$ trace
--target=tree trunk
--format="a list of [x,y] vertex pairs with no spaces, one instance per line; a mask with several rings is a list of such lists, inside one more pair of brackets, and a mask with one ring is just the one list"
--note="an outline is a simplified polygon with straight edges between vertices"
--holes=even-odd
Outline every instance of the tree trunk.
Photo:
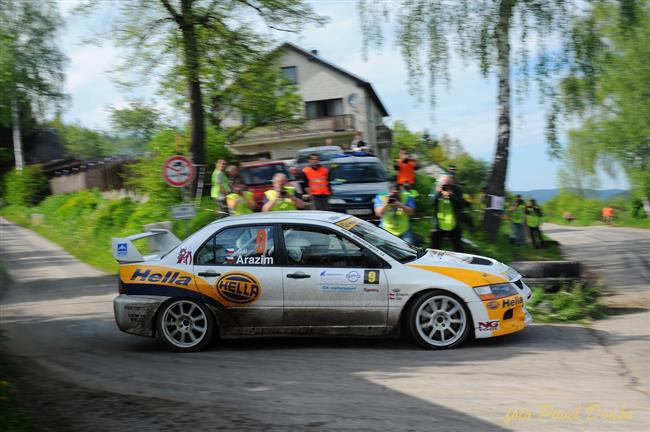
[[202,102],[202,97],[201,84],[199,74],[199,57],[196,31],[191,2],[188,0],[183,0],[181,5],[182,9],[182,18],[181,29],[183,37],[184,59],[185,66],[187,70],[187,80],[190,103],[191,137],[190,150],[194,164],[205,164],[205,135],[204,114]]
[[[501,0],[499,7],[499,19],[496,30],[496,38],[499,88],[498,93],[498,119],[497,140],[495,156],[487,192],[491,196],[505,197],[505,184],[508,164],[510,137],[510,73],[509,56],[510,52],[509,33],[514,0]],[[484,214],[483,229],[490,240],[496,240],[499,231],[503,209],[487,209]]]
[[17,97],[13,96],[11,100],[12,122],[13,141],[14,149],[15,163],[15,167],[17,171],[22,171],[24,163],[23,158],[22,139],[20,127],[20,120],[18,104]]

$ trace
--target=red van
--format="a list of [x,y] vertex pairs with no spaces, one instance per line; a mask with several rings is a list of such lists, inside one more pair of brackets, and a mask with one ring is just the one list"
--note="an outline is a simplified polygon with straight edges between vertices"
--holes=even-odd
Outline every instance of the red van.
[[264,192],[272,188],[272,178],[277,173],[284,173],[290,181],[294,181],[286,164],[281,161],[257,161],[255,162],[249,162],[241,164],[241,178],[248,187],[249,191],[253,192],[257,206],[256,210],[260,212],[264,199]]

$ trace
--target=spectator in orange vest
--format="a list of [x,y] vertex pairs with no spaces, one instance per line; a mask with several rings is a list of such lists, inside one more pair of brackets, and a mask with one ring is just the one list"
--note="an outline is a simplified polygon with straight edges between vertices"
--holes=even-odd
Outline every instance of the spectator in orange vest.
[[311,201],[311,208],[314,210],[328,211],[328,202],[331,192],[329,182],[329,172],[328,168],[320,164],[319,155],[313,152],[309,157],[309,166],[303,168],[302,172],[305,178],[306,190],[307,194],[309,194]]
[[614,209],[610,207],[604,207],[602,210],[602,214],[603,222],[609,225],[611,225],[614,215]]
[[394,166],[396,171],[396,183],[399,185],[408,184],[412,185],[415,184],[415,175],[416,163],[414,159],[410,158],[408,152],[402,148],[399,152],[399,157],[396,161]]

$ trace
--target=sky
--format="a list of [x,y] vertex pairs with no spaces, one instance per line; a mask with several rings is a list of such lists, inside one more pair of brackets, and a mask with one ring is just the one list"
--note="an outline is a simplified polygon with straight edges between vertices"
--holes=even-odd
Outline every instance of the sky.
[[[362,38],[355,0],[311,0],[317,14],[329,17],[329,23],[321,27],[309,26],[299,34],[274,34],[280,41],[291,41],[308,50],[317,49],[321,57],[365,79],[371,83],[390,114],[385,121],[389,125],[396,120],[403,120],[413,132],[426,130],[439,137],[445,133],[460,140],[465,149],[474,156],[490,161],[493,159],[496,140],[496,102],[497,88],[495,76],[483,78],[475,65],[452,59],[450,67],[451,82],[449,87],[442,86],[436,90],[437,103],[434,108],[429,107],[425,93],[423,103],[408,94],[406,66],[392,38],[391,26],[387,26],[386,41],[381,49],[371,50],[365,60],[362,51]],[[79,0],[59,0],[61,12],[67,24],[61,34],[62,48],[68,57],[65,90],[70,96],[70,102],[63,117],[65,121],[74,121],[88,127],[108,129],[108,107],[124,107],[132,97],[141,97],[154,102],[172,116],[185,113],[176,113],[155,96],[156,82],[143,83],[136,90],[126,91],[113,82],[119,75],[112,71],[123,53],[108,40],[98,46],[83,43],[98,29],[106,28],[115,12],[109,8],[90,18],[71,15],[70,11]],[[556,173],[560,162],[550,159],[544,136],[544,109],[539,103],[536,90],[533,87],[521,103],[513,100],[510,160],[506,187],[510,190],[524,190],[554,188],[558,186]],[[613,180],[603,173],[600,188],[605,189],[613,188],[628,189],[627,182],[622,176]]]

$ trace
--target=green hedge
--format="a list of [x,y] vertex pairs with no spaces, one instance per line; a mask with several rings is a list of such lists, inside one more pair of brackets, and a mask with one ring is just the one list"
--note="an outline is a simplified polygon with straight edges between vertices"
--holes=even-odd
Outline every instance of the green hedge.
[[10,205],[27,206],[35,205],[49,194],[49,184],[48,180],[42,172],[40,166],[27,166],[21,171],[13,170],[3,177],[3,190],[6,202]]
[[[111,238],[128,236],[143,231],[145,225],[150,223],[171,220],[169,207],[153,200],[143,203],[137,203],[127,198],[116,200],[105,199],[98,191],[85,191],[68,194],[52,195],[33,207],[14,205],[5,206],[0,211],[6,218],[31,229],[56,243],[81,260],[107,271],[115,271],[118,266],[111,253]],[[187,221],[173,221],[172,230],[179,238],[183,238],[214,220],[217,214],[211,210],[212,202],[206,198],[194,219]],[[44,214],[44,222],[40,225],[34,225],[31,219],[33,213]]]

